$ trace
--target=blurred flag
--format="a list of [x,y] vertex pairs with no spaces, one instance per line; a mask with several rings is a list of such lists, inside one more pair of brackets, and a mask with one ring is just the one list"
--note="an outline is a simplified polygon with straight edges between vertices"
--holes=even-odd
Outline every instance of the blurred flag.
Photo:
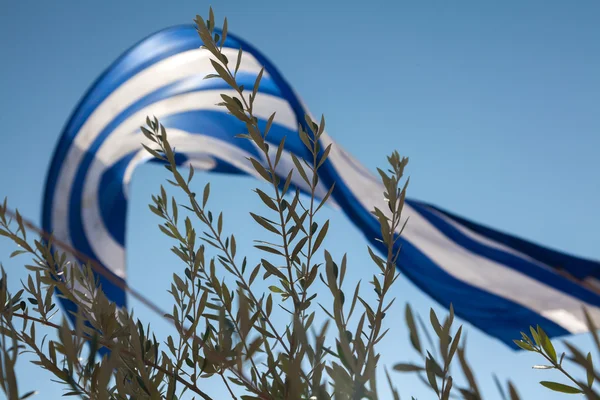
[[[103,265],[117,279],[126,281],[125,236],[129,184],[135,168],[151,158],[139,143],[148,143],[139,128],[148,116],[156,116],[168,130],[171,144],[178,150],[178,163],[199,169],[232,174],[255,174],[245,157],[263,158],[251,142],[234,137],[245,131],[245,125],[218,106],[221,93],[233,93],[222,79],[202,79],[213,71],[208,51],[200,49],[201,42],[194,26],[178,26],[154,34],[135,45],[111,65],[92,86],[72,114],[56,148],[47,178],[43,208],[43,228]],[[474,223],[422,202],[408,199],[404,216],[411,216],[402,238],[402,249],[398,267],[419,288],[446,307],[453,303],[456,314],[490,335],[509,345],[530,325],[540,324],[551,337],[586,331],[582,309],[585,304],[599,321],[600,296],[594,285],[599,274],[600,263],[560,253]],[[223,49],[230,60],[235,59],[240,46],[244,52],[237,82],[251,88],[261,67],[265,70],[255,104],[255,112],[262,125],[275,110],[276,117],[268,138],[276,146],[285,135],[285,150],[280,168],[284,178],[293,165],[290,154],[308,156],[297,134],[297,127],[308,110],[274,65],[248,43],[229,34]],[[336,185],[330,203],[336,203],[376,249],[383,250],[375,239],[380,234],[378,223],[370,212],[375,206],[386,210],[380,182],[338,145],[334,145],[328,160],[321,170],[318,195],[322,196],[334,181]],[[126,306],[126,293],[111,281],[99,277],[108,298],[122,306]],[[321,148],[334,141],[324,133]],[[295,175],[294,183],[302,189],[304,182]],[[72,310],[74,305],[61,298],[65,307]]]

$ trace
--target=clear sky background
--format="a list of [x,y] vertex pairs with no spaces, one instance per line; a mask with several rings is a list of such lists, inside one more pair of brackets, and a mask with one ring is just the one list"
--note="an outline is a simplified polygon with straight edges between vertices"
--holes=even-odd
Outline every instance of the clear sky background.
[[[256,46],[274,62],[316,115],[326,114],[329,134],[371,170],[384,164],[386,155],[394,148],[411,158],[409,196],[432,203],[466,217],[577,255],[600,259],[600,170],[597,163],[600,146],[600,3],[596,1],[511,1],[493,2],[391,1],[236,1],[213,2],[219,20],[228,16],[230,30]],[[151,33],[171,25],[191,22],[197,13],[207,15],[207,1],[56,1],[0,0],[0,144],[0,194],[39,224],[43,187],[50,156],[68,116],[92,81],[129,46]],[[133,179],[127,237],[129,283],[166,308],[171,301],[166,292],[171,274],[183,268],[167,249],[170,244],[155,227],[158,221],[145,206],[166,176],[159,166],[143,166]],[[539,380],[563,379],[551,372],[530,370],[538,358],[512,351],[468,325],[468,356],[474,365],[487,399],[497,399],[491,375],[513,379],[525,399],[559,398],[538,385]],[[262,233],[247,214],[261,205],[250,191],[256,184],[252,179],[197,174],[197,186],[208,180],[212,181],[212,208],[225,210],[227,230],[237,233],[240,249],[255,257],[250,241]],[[392,331],[380,346],[383,365],[415,359],[404,325],[403,306],[406,301],[425,316],[430,306],[443,313],[442,309],[403,278],[396,286],[397,301],[389,321]],[[323,213],[333,221],[327,246],[337,258],[348,252],[350,280],[367,279],[373,271],[362,236],[342,214],[329,209]],[[50,375],[21,361],[20,384],[24,391],[38,388],[41,400],[60,397],[62,388],[49,382]],[[12,244],[5,240],[0,241],[0,257],[14,285],[25,276],[21,266],[26,259],[9,260]],[[434,398],[415,378],[392,373],[403,397]],[[131,303],[140,317],[154,320],[158,334],[168,334],[170,328],[136,302]],[[588,336],[568,338],[581,347],[592,349]],[[206,390],[220,398],[226,398],[217,383]]]

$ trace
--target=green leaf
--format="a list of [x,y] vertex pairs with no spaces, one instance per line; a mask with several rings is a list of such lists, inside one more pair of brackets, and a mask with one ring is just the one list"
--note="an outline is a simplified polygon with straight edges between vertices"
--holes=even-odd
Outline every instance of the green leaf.
[[434,370],[434,363],[432,359],[428,357],[426,360],[426,371],[428,380],[431,387],[439,396],[439,390]]
[[203,196],[203,208],[205,207],[207,202],[209,198],[210,192],[210,183],[207,183],[204,189]]
[[166,235],[172,238],[176,238],[176,236],[169,230],[166,227],[162,225],[158,225],[160,230]]
[[33,396],[37,394],[39,392],[35,391],[31,391],[27,393],[20,397],[20,400],[24,400]]
[[303,180],[307,183],[307,185],[311,186],[311,184],[305,171],[299,159],[292,153],[291,152],[292,159],[295,165],[297,170],[301,176]]
[[281,279],[285,281],[287,279],[285,275],[277,268],[268,261],[265,259],[261,259],[262,264],[265,269],[271,274],[276,276]]
[[272,292],[277,293],[285,293],[285,292],[276,286],[269,286],[269,288]]
[[597,328],[594,323],[586,307],[582,307],[585,316],[586,324],[588,328],[592,335],[592,337],[597,348],[599,352],[600,350],[600,338],[597,331]]
[[317,165],[316,169],[319,169],[322,165],[327,159],[331,149],[332,145],[333,144],[329,144],[326,148],[321,157]]
[[212,7],[210,7],[209,10],[209,19],[207,25],[208,29],[211,31],[213,30],[215,26],[214,17],[214,13]]
[[301,140],[307,149],[312,152],[311,147],[312,147],[308,136],[305,130],[299,128],[298,132]]
[[249,285],[251,285],[255,279],[260,269],[261,264],[258,264],[254,269],[251,274],[250,277],[249,281]]
[[241,63],[242,57],[243,51],[242,53],[242,48],[240,47],[237,58],[236,65],[234,73],[236,76],[239,69]]
[[272,311],[272,304],[273,306],[272,296],[270,293],[267,299],[266,305],[266,309],[267,317],[269,317]]
[[561,383],[545,381],[541,381],[540,384],[547,388],[548,388],[554,391],[570,394],[578,394],[583,393],[583,391],[579,389],[572,386],[561,384]]
[[246,123],[246,126],[248,130],[248,132],[251,138],[261,150],[266,151],[266,149],[263,137],[261,134],[260,130],[258,128],[255,124],[248,122],[250,123]]
[[[231,250],[231,254],[235,259],[236,252],[236,248],[237,250],[235,238],[232,234],[230,243],[232,244],[230,246]],[[242,274],[244,273],[245,265],[245,258],[244,260],[244,264],[242,268]]]
[[232,78],[228,71],[220,64],[216,61],[212,59],[210,61],[213,67],[220,77],[233,88],[237,87],[236,83]]
[[462,332],[462,327],[461,325],[455,335],[450,347],[447,364],[449,365],[458,347],[460,340]]
[[220,236],[222,232],[223,222],[223,216],[222,211],[219,215],[217,225],[217,231]]
[[405,312],[405,317],[407,325],[409,329],[410,334],[410,338],[413,348],[421,354],[422,350],[418,333],[415,322],[410,305],[407,302]]
[[272,179],[270,175],[261,163],[257,161],[257,160],[253,158],[249,158],[254,168],[259,174],[262,178],[263,177],[266,181],[271,182]]
[[271,209],[275,211],[278,211],[277,205],[275,203],[268,195],[259,189],[258,188],[254,190],[259,196],[265,205]]
[[286,137],[284,136],[279,145],[276,154],[275,162],[274,166],[277,166],[280,160],[285,144]]
[[594,371],[593,367],[592,356],[590,352],[588,352],[587,357],[588,365],[586,366],[587,378],[587,383],[589,387],[592,387],[594,380]]
[[262,245],[255,245],[254,247],[256,248],[272,254],[275,254],[280,256],[284,256],[284,254],[280,251],[271,247]]
[[318,235],[317,236],[312,249],[312,253],[315,254],[318,249],[326,236],[328,230],[329,224],[329,220],[327,220],[322,227]]
[[175,223],[176,224],[177,224],[178,218],[178,209],[176,201],[174,197],[172,199],[172,209],[173,219]]
[[335,183],[333,183],[326,194],[323,198],[318,206],[315,211],[315,213],[319,211],[322,206],[326,203],[329,198],[335,187]]
[[515,387],[511,381],[509,381],[508,384],[509,392],[511,399],[512,400],[520,400],[520,396],[519,396]]
[[141,145],[146,149],[147,153],[148,152],[153,156],[156,158],[161,160],[165,160],[165,157],[163,156],[157,151],[153,149],[152,149],[144,144]]
[[25,253],[27,253],[27,251],[23,250],[15,250],[15,251],[11,253],[10,258],[12,258],[18,255]]
[[555,349],[546,333],[543,330],[540,326],[537,326],[537,332],[539,336],[541,343],[541,345],[543,349],[546,353],[552,360],[554,363],[558,363],[557,356]]
[[535,351],[535,349],[530,345],[524,341],[520,340],[513,340],[514,343],[522,349],[529,351]]
[[304,237],[298,241],[293,250],[291,253],[291,259],[294,260],[295,260],[297,256],[304,247],[307,241],[308,241],[308,237]]
[[225,42],[227,37],[228,27],[227,18],[225,18],[224,21],[222,28],[222,36],[220,44],[221,49],[222,48]]
[[538,334],[532,326],[530,326],[530,331],[535,342],[537,346],[541,346],[541,342]]
[[291,183],[292,178],[293,174],[293,169],[291,169],[285,181],[282,191],[281,195],[284,196],[287,192]]
[[424,368],[423,367],[412,364],[404,363],[400,363],[393,366],[393,369],[400,372],[419,372],[424,370]]
[[438,337],[441,337],[443,333],[442,328],[436,315],[433,309],[431,307],[430,312],[430,321],[432,326]]
[[[253,94],[253,98],[255,97],[258,91],[260,84],[261,79],[264,71],[264,67],[263,69],[262,67],[258,74],[254,84],[253,91],[252,96]],[[266,132],[265,133],[266,135]]]
[[269,231],[279,235],[280,231],[267,220],[263,217],[257,215],[253,213],[250,213],[250,214],[256,222]]
[[190,165],[189,170],[187,182],[189,184],[191,181],[194,175],[194,167]]
[[507,400],[505,392],[496,374],[493,374],[494,383],[495,383],[497,389],[501,396],[502,400]]

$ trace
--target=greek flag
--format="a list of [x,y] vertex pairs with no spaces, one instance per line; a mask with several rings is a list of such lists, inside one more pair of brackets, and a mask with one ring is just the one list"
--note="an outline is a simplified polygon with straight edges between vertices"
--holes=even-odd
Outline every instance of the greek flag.
[[[256,175],[246,157],[262,158],[253,143],[234,137],[245,131],[245,126],[217,104],[222,93],[233,95],[232,90],[220,79],[202,79],[213,71],[208,51],[199,48],[202,44],[194,26],[185,25],[162,30],[139,42],[112,64],[89,89],[70,118],[56,148],[47,177],[42,214],[43,229],[100,263],[118,280],[127,282],[125,239],[129,184],[135,168],[151,158],[140,144],[148,142],[139,128],[148,116],[156,116],[168,130],[171,143],[178,151],[178,165],[222,173]],[[402,248],[398,266],[402,273],[423,291],[444,306],[454,305],[456,314],[488,334],[509,345],[530,325],[540,324],[551,337],[587,331],[582,306],[586,306],[595,320],[600,321],[600,297],[596,280],[600,274],[600,263],[558,252],[472,222],[429,204],[409,199],[404,212],[410,218],[401,240]],[[308,155],[297,134],[298,123],[304,123],[307,108],[281,74],[265,56],[245,41],[228,34],[223,53],[232,61],[241,47],[244,53],[237,79],[239,83],[251,88],[261,67],[265,70],[255,104],[255,113],[263,127],[272,112],[277,113],[268,138],[276,146],[285,135],[285,149],[279,172],[284,178],[293,166],[290,153],[304,157]],[[328,161],[321,169],[318,196],[323,196],[332,183],[336,183],[330,202],[340,208],[376,249],[384,250],[376,239],[380,235],[379,224],[370,212],[375,207],[385,210],[382,184],[325,133],[322,138],[322,148],[334,142]],[[100,275],[100,281],[107,296],[119,306],[127,306],[126,292]],[[293,183],[302,190],[304,181],[294,174]],[[74,305],[61,298],[64,308],[73,310]]]

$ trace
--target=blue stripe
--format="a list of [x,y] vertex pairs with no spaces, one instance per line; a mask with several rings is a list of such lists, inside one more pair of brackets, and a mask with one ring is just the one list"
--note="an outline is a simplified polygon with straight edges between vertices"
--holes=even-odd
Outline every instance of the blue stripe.
[[98,201],[100,213],[106,227],[111,236],[121,245],[125,246],[125,230],[127,218],[126,211],[127,200],[125,196],[123,185],[124,175],[129,164],[138,151],[134,151],[128,154],[105,171],[100,179],[98,191]]
[[[137,150],[131,152],[122,158],[104,172],[101,177],[98,189],[98,204],[102,220],[109,233],[117,243],[125,248],[125,239],[127,216],[127,200],[124,190],[124,175],[126,170],[133,158],[139,151]],[[184,154],[176,154],[176,164],[181,165],[189,159]],[[153,160],[160,161],[158,159]]]

